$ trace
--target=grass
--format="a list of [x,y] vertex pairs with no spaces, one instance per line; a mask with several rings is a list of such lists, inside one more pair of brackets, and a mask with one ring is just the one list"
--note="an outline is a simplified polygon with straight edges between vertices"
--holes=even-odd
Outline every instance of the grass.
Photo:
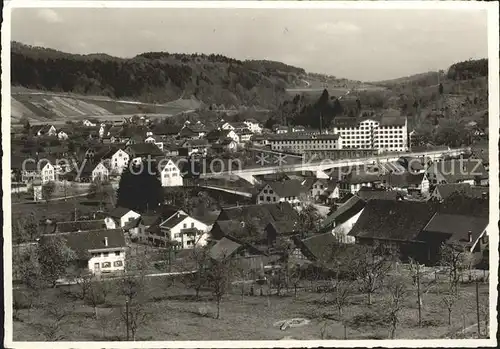
[[[194,292],[186,289],[179,281],[173,285],[164,278],[149,278],[149,300],[145,304],[149,317],[140,327],[137,340],[278,340],[286,337],[296,339],[321,339],[323,331],[323,339],[344,339],[344,328],[333,305],[323,302],[324,295],[313,292],[299,292],[297,299],[292,296],[271,296],[269,306],[266,296],[240,296],[238,287],[222,302],[221,319],[212,318],[217,309],[209,292],[205,291],[201,296],[201,300],[195,300]],[[466,315],[466,326],[474,325],[475,321],[475,313],[472,308],[475,292],[474,284],[465,284],[460,287],[463,297],[452,314],[452,326],[447,325],[447,311],[441,306],[438,293],[430,292],[424,300],[423,317],[424,325],[419,328],[416,321],[417,317],[416,296],[412,294],[404,300],[405,307],[401,315],[401,324],[396,333],[397,339],[443,338],[460,330],[463,322],[462,314]],[[60,306],[68,305],[74,302],[75,310],[62,323],[60,331],[67,336],[64,340],[124,340],[125,328],[120,316],[123,299],[116,295],[112,297],[107,306],[99,310],[100,320],[93,319],[93,309],[81,302],[59,294],[57,289],[44,290],[41,296],[45,299],[57,298]],[[368,307],[364,294],[355,294],[345,312],[346,316],[351,320],[347,330],[348,339],[388,339],[388,328],[385,324],[374,322],[373,319],[381,319],[380,311],[385,309],[382,293],[374,296],[374,305]],[[20,310],[18,321],[14,321],[14,339],[21,341],[43,340],[43,336],[35,329],[33,324],[50,321],[42,309],[37,308],[30,310]],[[310,323],[302,327],[290,328],[283,331],[272,325],[277,321],[299,317],[309,319]],[[481,299],[487,298],[488,284],[480,284]]]

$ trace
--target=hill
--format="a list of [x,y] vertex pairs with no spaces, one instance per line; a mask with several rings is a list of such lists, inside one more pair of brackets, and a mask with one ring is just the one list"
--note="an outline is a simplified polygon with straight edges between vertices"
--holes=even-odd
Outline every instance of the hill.
[[268,107],[275,105],[285,99],[286,95],[285,89],[290,86],[295,86],[300,77],[306,74],[303,69],[272,61],[241,61],[220,55],[190,54],[181,54],[162,52],[148,52],[129,59],[118,58],[102,54],[78,55],[40,47],[35,47],[13,42],[11,55],[12,75],[12,85],[55,92],[70,92],[85,95],[104,96],[120,99],[132,99],[148,103],[164,103],[184,97],[188,99],[192,96],[206,104],[242,105]]

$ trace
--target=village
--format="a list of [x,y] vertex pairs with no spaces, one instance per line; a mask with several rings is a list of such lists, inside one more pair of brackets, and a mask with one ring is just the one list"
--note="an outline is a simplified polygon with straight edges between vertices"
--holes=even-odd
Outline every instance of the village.
[[[41,291],[44,284],[57,286],[63,293],[83,291],[82,302],[89,305],[87,292],[99,292],[94,297],[95,319],[98,307],[105,307],[107,290],[101,284],[128,283],[146,293],[145,279],[179,287],[179,282],[196,291],[196,300],[202,292],[213,294],[217,310],[209,307],[200,315],[219,318],[223,300],[234,294],[265,299],[287,297],[300,298],[310,293],[324,295],[326,304],[336,304],[338,315],[321,320],[340,323],[339,336],[346,336],[349,326],[343,311],[358,294],[368,294],[369,306],[388,281],[402,287],[400,279],[430,278],[429,288],[440,288],[436,297],[444,297],[451,318],[442,322],[452,324],[452,310],[460,304],[459,287],[466,293],[476,281],[484,293],[488,274],[488,239],[489,223],[488,154],[482,134],[477,132],[478,142],[465,149],[412,145],[406,118],[391,111],[380,115],[335,121],[333,129],[319,130],[280,126],[270,130],[254,119],[235,122],[220,121],[210,127],[198,120],[164,128],[149,121],[146,115],[111,123],[88,120],[58,128],[52,125],[18,127],[12,134],[12,174],[14,281]],[[161,198],[158,206],[142,210],[117,205],[122,174],[149,161],[159,165],[154,175]],[[241,171],[265,168],[264,154],[273,168],[268,174],[238,177],[238,173],[218,175],[209,172],[193,173],[191,164],[200,160],[245,159]],[[293,172],[293,159],[303,160],[310,157],[360,160],[362,165]],[[472,317],[459,322],[464,336],[474,321],[485,329],[484,304],[478,304],[468,314]],[[142,294],[128,301],[135,304],[130,316],[142,316],[147,302]],[[126,320],[127,338],[136,337],[140,321]],[[47,333],[62,326],[62,318],[54,317]],[[281,322],[278,330],[294,327],[295,321]],[[391,336],[395,335],[397,325],[389,320]],[[420,316],[424,291],[418,290]],[[31,263],[37,264],[41,274],[34,274]],[[14,303],[20,314],[27,305]],[[450,327],[445,328],[437,336],[449,335]],[[139,200],[142,183],[138,190],[132,200]],[[378,161],[390,157],[397,161]]]

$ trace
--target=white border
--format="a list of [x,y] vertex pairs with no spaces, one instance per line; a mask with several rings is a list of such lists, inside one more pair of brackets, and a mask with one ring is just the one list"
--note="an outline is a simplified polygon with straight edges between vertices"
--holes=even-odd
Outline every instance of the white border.
[[3,174],[2,181],[4,193],[10,193],[10,164],[10,118],[5,116],[10,115],[10,28],[12,8],[30,8],[57,7],[78,8],[82,7],[107,8],[248,8],[328,9],[437,9],[460,10],[484,9],[488,11],[489,100],[490,198],[490,283],[490,339],[474,340],[326,340],[240,341],[179,341],[161,342],[157,341],[145,342],[13,342],[12,305],[12,284],[11,235],[5,233],[11,231],[11,195],[3,195],[4,220],[4,273],[5,325],[5,347],[26,348],[112,348],[135,348],[139,347],[156,348],[234,348],[293,347],[457,347],[496,346],[497,319],[496,317],[497,293],[498,253],[497,247],[499,239],[497,222],[499,221],[498,203],[499,193],[498,183],[499,97],[499,36],[499,7],[497,2],[442,1],[337,1],[333,2],[255,1],[174,1],[170,2],[154,1],[49,1],[17,0],[4,3],[1,37],[2,41],[2,121]]

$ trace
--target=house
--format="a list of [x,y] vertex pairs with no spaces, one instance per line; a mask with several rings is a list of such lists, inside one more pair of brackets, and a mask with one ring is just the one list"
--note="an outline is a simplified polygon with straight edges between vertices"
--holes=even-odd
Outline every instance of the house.
[[238,145],[240,142],[239,136],[233,131],[235,130],[229,130],[225,129],[227,130],[214,130],[210,132],[206,135],[206,139],[211,143],[214,143],[225,139],[230,138],[236,142]]
[[438,161],[430,165],[425,174],[422,185],[422,192],[431,192],[437,184],[467,183],[471,185],[488,185],[488,174],[482,163],[479,159],[475,159],[471,158],[467,159],[459,158],[461,159],[454,159]]
[[225,122],[221,127],[222,130],[231,130],[237,132],[244,131],[242,130],[248,129],[247,125],[243,122]]
[[363,200],[367,201],[376,199],[381,200],[402,200],[404,194],[395,190],[387,190],[383,188],[366,187],[362,187],[355,195]]
[[307,238],[303,239],[296,237],[293,240],[295,246],[299,251],[292,252],[292,257],[298,257],[299,260],[306,259],[311,262],[319,262],[323,264],[328,264],[332,262],[336,248],[340,244],[331,233],[324,233],[322,234],[317,234]]
[[425,174],[423,173],[415,173],[405,172],[403,173],[389,173],[381,176],[381,181],[380,186],[389,190],[396,190],[408,193],[415,192],[421,193]]
[[178,136],[183,127],[184,126],[174,125],[166,125],[162,123],[163,124],[158,124],[153,127],[155,128],[152,128],[153,134],[162,137],[160,138],[174,137]]
[[[375,243],[380,243],[388,247],[397,247],[403,260],[411,257],[422,263],[429,263],[432,259],[430,255],[430,245],[419,239],[419,235],[424,228],[437,211],[436,205],[431,205],[426,202],[379,200],[370,200],[366,204],[364,209],[348,235],[355,238],[357,244],[372,245]],[[436,249],[440,246],[434,246]]]
[[62,236],[66,242],[68,247],[75,251],[78,265],[85,268],[94,274],[123,271],[125,268],[125,257],[127,247],[122,229],[114,229],[108,230],[104,229],[87,231],[74,232],[59,234],[50,234],[42,235],[39,243],[42,244],[55,236]]
[[97,230],[107,229],[106,224],[103,219],[100,220],[87,220],[75,221],[57,222],[55,225],[55,229],[54,233],[66,233],[86,231]]
[[82,124],[86,127],[96,127],[97,125],[97,123],[96,122],[92,122],[91,120],[86,119],[82,121]]
[[208,132],[207,128],[202,124],[196,124],[194,125],[185,125],[181,130],[179,133],[179,137],[184,138],[198,139],[204,137]]
[[200,155],[202,156],[206,156],[208,152],[208,149],[210,146],[209,142],[205,139],[190,139],[192,140],[187,140],[183,143],[179,149],[179,155],[186,156],[191,156],[194,154]]
[[278,125],[273,128],[273,129],[276,134],[283,134],[288,133],[289,129],[287,126],[284,126]]
[[266,134],[256,134],[251,137],[252,144],[255,146],[259,146],[262,147],[266,146],[270,144],[270,135]]
[[165,246],[172,243],[182,249],[194,248],[196,246],[205,246],[207,243],[209,226],[206,224],[190,216],[182,210],[179,210],[159,224],[159,229],[149,229],[149,239],[154,245]]
[[232,152],[236,151],[238,146],[236,142],[230,138],[225,139],[212,144],[211,146],[211,150],[215,153],[219,154],[225,152]]
[[125,152],[129,155],[132,162],[137,163],[147,158],[152,158],[156,157],[163,156],[163,152],[156,146],[150,143],[135,143],[137,144],[132,144],[126,147]]
[[373,187],[380,183],[381,179],[379,175],[373,173],[369,173],[355,169],[347,175],[340,179],[339,184],[340,194],[343,195],[347,193],[355,194],[363,187]]
[[116,207],[116,208],[104,215],[106,216],[104,220],[107,228],[110,229],[114,229],[120,227],[125,227],[126,223],[136,218],[141,216],[140,214],[132,210],[126,208],[120,207]]
[[161,150],[163,150],[164,146],[164,144],[163,139],[159,136],[148,136],[144,141],[144,143],[150,143],[155,145]]
[[41,172],[41,179],[43,184],[50,182],[55,181],[55,177],[56,173],[55,167],[52,165],[50,161],[44,160],[46,161],[42,160],[38,162],[41,169],[40,174]]
[[293,127],[292,128],[292,132],[305,132],[306,130],[304,126],[298,125]]
[[123,150],[119,149],[115,151],[111,157],[110,166],[112,172],[115,173],[121,174],[126,166],[128,166],[129,162],[131,158],[129,154]]
[[155,214],[149,215],[145,214],[129,221],[124,225],[123,230],[128,233],[128,235],[131,239],[133,241],[147,242],[149,233],[148,230],[153,227],[157,227],[161,222],[162,216],[159,214]]
[[181,175],[179,167],[170,159],[161,159],[158,168],[159,168],[162,187],[183,186],[183,179]]
[[[273,204],[262,204],[227,207],[222,209],[217,219],[210,232],[211,237],[216,240],[220,240],[223,236],[231,236],[247,240],[250,233],[255,234],[252,238],[257,242],[266,244],[273,241],[273,236],[282,235],[288,235],[294,232],[298,222],[298,212],[287,201]],[[273,222],[273,226],[268,225]]]
[[236,133],[238,136],[241,143],[246,143],[251,141],[251,136],[252,138],[253,134],[248,128],[244,128],[246,129],[236,131]]
[[367,202],[355,195],[354,195],[325,218],[321,224],[320,230],[324,232],[328,232],[334,236],[338,242],[347,243],[354,243],[355,239],[351,236],[348,235],[352,228],[359,218]]
[[418,158],[409,156],[403,156],[398,159],[397,163],[401,165],[405,170],[405,171],[409,172],[413,174],[417,174],[424,173],[429,164],[433,162],[429,158],[423,157]]
[[56,128],[52,125],[45,125],[35,128],[34,134],[37,136],[41,137],[42,136],[56,136],[57,132]]
[[60,130],[57,134],[58,139],[61,140],[67,140],[69,137],[68,133],[66,131],[62,130]]
[[430,200],[435,200],[441,202],[447,199],[454,194],[458,194],[463,195],[467,197],[474,198],[487,198],[489,195],[489,187],[474,187],[467,183],[456,183],[454,184],[439,184],[435,186],[434,191],[430,195]]
[[289,202],[293,206],[300,206],[302,201],[303,201],[309,197],[308,188],[303,185],[301,181],[297,180],[287,180],[283,181],[274,181],[265,183],[257,195],[256,201],[258,204],[284,202]]
[[37,162],[33,159],[28,159],[23,162],[21,169],[21,181],[27,183],[35,179],[40,179],[43,184],[54,181],[57,173],[55,168],[48,159],[42,159]]
[[443,243],[469,251],[477,253],[482,251],[483,246],[486,242],[488,234],[487,230],[489,222],[488,218],[455,214],[448,214],[436,212],[422,230],[419,239],[426,242],[429,247],[429,257],[433,262],[437,262],[439,256],[440,248]]
[[257,120],[253,119],[248,119],[244,121],[244,123],[246,126],[252,133],[257,134],[263,133],[262,132],[262,127],[260,123]]
[[42,189],[43,189],[41,180],[37,178],[36,178],[32,180],[33,194],[33,200],[36,202],[41,201],[43,198],[43,193]]
[[96,165],[92,171],[91,177],[93,182],[94,181],[99,180],[99,181],[104,182],[108,180],[110,173],[107,167],[101,162]]
[[332,202],[340,197],[340,192],[338,184],[336,181],[323,179],[317,179],[312,185],[311,190],[310,188],[311,193],[311,197],[315,200],[324,202],[328,203],[332,203]]

